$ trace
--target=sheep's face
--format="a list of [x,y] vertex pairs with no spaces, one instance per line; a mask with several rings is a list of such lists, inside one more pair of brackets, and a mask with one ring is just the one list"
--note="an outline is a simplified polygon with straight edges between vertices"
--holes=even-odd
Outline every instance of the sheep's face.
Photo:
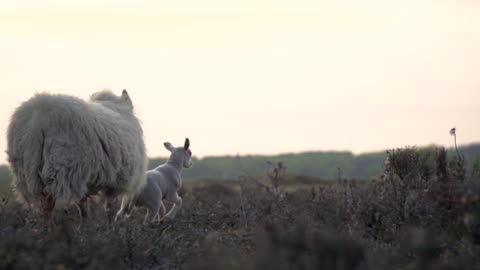
[[90,96],[90,100],[101,104],[113,110],[118,111],[125,111],[133,112],[133,104],[126,90],[123,90],[121,95],[117,96],[111,92],[107,90],[95,93]]
[[167,142],[164,143],[164,147],[171,152],[171,154],[169,159],[182,166],[185,168],[189,168],[193,166],[192,159],[192,153],[189,147],[190,143],[188,138],[186,138],[185,143],[183,147],[174,147],[171,143]]

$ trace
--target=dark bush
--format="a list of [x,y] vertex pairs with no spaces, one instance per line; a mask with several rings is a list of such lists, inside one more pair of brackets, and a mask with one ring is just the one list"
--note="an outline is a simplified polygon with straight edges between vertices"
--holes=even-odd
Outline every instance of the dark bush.
[[138,209],[126,223],[110,224],[99,205],[92,204],[94,215],[82,221],[74,210],[54,220],[43,221],[35,212],[25,209],[13,201],[13,197],[0,198],[0,269],[374,269],[480,269],[480,178],[474,173],[469,176],[460,173],[466,164],[449,157],[442,147],[425,153],[408,147],[389,151],[384,177],[371,181],[338,178],[336,181],[297,181],[284,173],[285,164],[273,166],[272,172],[262,178],[244,178],[226,182],[186,183],[182,193],[184,203],[175,220],[151,226],[141,225],[145,213]]

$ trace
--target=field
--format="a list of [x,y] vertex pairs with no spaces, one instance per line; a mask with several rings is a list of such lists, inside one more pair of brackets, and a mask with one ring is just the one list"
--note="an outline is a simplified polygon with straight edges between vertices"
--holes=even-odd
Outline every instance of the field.
[[448,158],[443,148],[433,154],[421,155],[413,147],[389,151],[390,163],[385,166],[385,174],[376,180],[337,179],[329,181],[289,175],[276,163],[264,177],[246,177],[228,181],[198,181],[185,183],[181,193],[185,203],[175,220],[152,225],[142,225],[144,211],[139,209],[124,223],[109,223],[101,206],[91,202],[91,217],[82,221],[73,209],[57,215],[56,220],[45,222],[34,212],[21,207],[8,192],[3,194],[0,209],[0,269],[402,269],[480,269],[480,177],[478,168],[466,175],[466,160],[456,156]]

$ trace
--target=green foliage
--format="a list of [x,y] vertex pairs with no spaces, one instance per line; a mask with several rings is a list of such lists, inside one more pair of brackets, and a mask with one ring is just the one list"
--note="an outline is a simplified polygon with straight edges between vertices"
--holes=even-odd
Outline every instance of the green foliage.
[[[274,163],[281,162],[287,165],[289,175],[332,180],[340,178],[377,179],[384,171],[384,161],[388,153],[378,152],[356,155],[349,152],[303,152],[305,153],[273,155],[272,156],[262,155],[232,156],[206,157],[202,159],[193,158],[194,166],[190,169],[183,171],[183,177],[187,180],[196,180],[215,179],[224,180],[237,179],[241,177],[256,177],[264,175],[268,168],[267,164],[268,160]],[[454,149],[449,149],[444,159],[447,163],[450,159],[448,166],[456,169],[455,173],[464,178],[474,173],[474,168],[480,167],[480,144],[465,146],[458,148],[464,157],[463,163],[458,161],[451,161],[456,154]],[[419,154],[418,161],[425,165],[419,169],[426,178],[438,171],[430,165],[435,163],[434,156],[439,147],[433,146],[418,148],[411,148]],[[7,166],[0,166],[0,192],[7,187],[6,183],[11,181],[11,176]],[[166,157],[150,158],[149,170],[166,162]],[[462,168],[467,168],[463,172]]]
[[[287,165],[289,174],[328,179],[337,179],[340,168],[342,177],[355,177],[360,178],[375,177],[379,175],[382,171],[381,163],[385,157],[384,153],[365,154],[356,156],[349,152],[306,152],[297,154],[284,154],[272,156],[258,155],[209,157],[193,160],[194,164],[193,168],[184,171],[183,175],[185,179],[235,179],[239,177],[257,177],[263,175],[268,168],[267,162],[277,163],[282,162]],[[149,167],[153,168],[164,162],[165,158],[155,158],[150,161]]]
[[[355,155],[350,152],[306,152],[295,154],[283,154],[271,156],[261,155],[235,156],[208,157],[201,159],[195,159],[193,168],[184,171],[183,175],[185,179],[197,180],[202,179],[236,179],[239,177],[256,177],[266,174],[268,160],[274,163],[282,162],[287,166],[289,175],[303,176],[316,178],[329,179],[345,178],[372,179],[378,178],[384,171],[383,163],[387,155],[385,152],[379,152]],[[429,172],[430,165],[435,164],[434,157],[438,147],[434,146],[419,148],[413,148],[419,153],[418,162],[422,163],[424,167],[418,169],[426,177],[436,171],[432,169]],[[465,160],[471,163],[466,165],[467,173],[471,173],[474,164],[480,162],[480,145],[473,145],[459,148],[460,152],[464,153]],[[152,159],[149,167],[154,167],[162,162],[166,159]],[[453,158],[454,150],[450,149],[448,154],[450,158]]]

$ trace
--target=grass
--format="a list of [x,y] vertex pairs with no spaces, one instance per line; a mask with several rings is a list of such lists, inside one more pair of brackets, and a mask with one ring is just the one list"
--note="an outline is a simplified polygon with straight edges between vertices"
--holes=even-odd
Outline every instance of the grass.
[[349,179],[338,179],[334,181],[322,181],[276,173],[274,164],[271,173],[259,178],[244,178],[226,182],[217,181],[187,182],[181,192],[184,203],[175,220],[148,226],[142,225],[144,211],[140,209],[125,223],[109,224],[100,205],[91,205],[93,210],[90,219],[82,220],[72,211],[53,222],[44,222],[36,213],[23,208],[11,198],[0,205],[0,269],[346,269],[480,269],[480,176],[478,172],[465,176],[465,165],[454,158],[449,160],[441,147],[433,156],[425,157],[414,148],[394,149],[388,153],[391,161],[383,177],[374,181],[361,181]]

